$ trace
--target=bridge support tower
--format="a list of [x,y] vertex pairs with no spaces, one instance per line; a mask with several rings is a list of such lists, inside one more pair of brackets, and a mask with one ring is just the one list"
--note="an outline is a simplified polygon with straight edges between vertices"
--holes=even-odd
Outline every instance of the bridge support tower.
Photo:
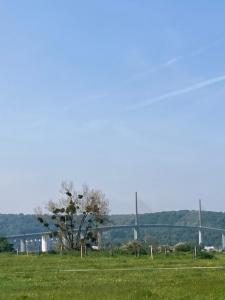
[[48,243],[49,235],[45,234],[43,236],[42,234],[41,241],[41,250],[43,253],[48,252]]
[[202,233],[201,229],[199,229],[198,234],[198,239],[199,241],[198,242],[200,247],[202,244]]
[[25,239],[20,239],[20,252],[22,253],[26,252],[26,243]]
[[201,199],[199,199],[199,227],[198,236],[199,242],[199,246],[201,246],[203,242],[202,241],[202,229],[201,231],[202,224],[201,209]]
[[225,233],[222,233],[222,250],[225,251]]
[[137,192],[135,192],[135,220],[134,235],[134,240],[139,240],[139,224],[138,209],[138,205]]

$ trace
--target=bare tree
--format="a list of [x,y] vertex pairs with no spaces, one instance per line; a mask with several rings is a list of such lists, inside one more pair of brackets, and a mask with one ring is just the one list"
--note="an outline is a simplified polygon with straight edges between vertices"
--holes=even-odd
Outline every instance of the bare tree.
[[91,189],[86,185],[84,185],[81,192],[75,190],[72,183],[69,184],[64,182],[61,186],[62,197],[57,202],[49,201],[47,207],[47,214],[38,213],[37,217],[40,222],[51,231],[53,235],[58,237],[61,243],[65,249],[79,249],[81,244],[81,243],[90,244],[94,243],[97,238],[96,228],[104,222],[108,213],[108,202],[103,193],[99,190]]

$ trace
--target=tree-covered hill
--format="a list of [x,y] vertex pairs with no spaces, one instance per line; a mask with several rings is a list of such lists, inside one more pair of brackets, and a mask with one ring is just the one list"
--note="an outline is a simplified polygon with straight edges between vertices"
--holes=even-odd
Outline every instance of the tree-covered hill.
[[20,234],[45,231],[45,229],[43,229],[43,225],[40,224],[37,220],[36,216],[32,215],[18,214],[0,214],[0,236],[4,236]]
[[[162,244],[174,244],[181,241],[190,241],[197,244],[198,238],[198,233],[196,230],[184,229],[151,228],[150,228],[146,229],[141,229],[141,238],[157,243]],[[182,211],[169,211],[145,214],[139,215],[139,224],[160,224],[183,225],[198,225],[198,211],[180,210]],[[225,228],[225,212],[220,212],[202,211],[202,225],[210,227]],[[123,241],[131,240],[133,238],[133,234],[131,230],[113,230],[109,236],[108,234],[108,240],[110,237],[113,243],[119,243]],[[212,245],[221,246],[221,234],[216,232],[210,231],[203,231],[203,242],[207,245]],[[114,224],[134,224],[134,215],[112,215],[111,218],[111,222]]]
[[[19,234],[45,231],[46,229],[39,223],[34,215],[14,214],[0,214],[0,236],[14,235]],[[198,212],[196,211],[180,210],[182,211],[171,211],[152,213],[139,215],[139,220],[140,224],[144,224],[148,223],[157,224],[188,225],[198,225]],[[142,239],[150,240],[153,242],[157,242],[160,244],[174,244],[180,241],[191,241],[196,242],[198,238],[198,234],[196,230],[184,229],[186,230],[177,229],[155,228],[150,228],[148,229],[141,229],[141,235]],[[104,234],[103,241],[106,244],[120,244],[133,239],[133,232],[130,230],[114,230]],[[225,228],[225,212],[216,212],[204,211],[202,214],[202,225],[221,228]],[[109,223],[115,225],[130,224],[134,224],[134,215],[111,215],[109,218]],[[203,233],[203,240],[205,244],[221,246],[221,234],[209,231]]]

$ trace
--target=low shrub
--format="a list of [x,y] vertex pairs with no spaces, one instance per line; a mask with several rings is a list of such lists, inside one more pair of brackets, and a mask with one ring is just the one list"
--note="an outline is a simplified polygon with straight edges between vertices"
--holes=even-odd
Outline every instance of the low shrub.
[[122,253],[131,254],[135,254],[137,257],[140,254],[147,254],[147,250],[146,245],[142,243],[139,241],[129,241],[129,242],[121,246],[120,249]]
[[200,251],[197,256],[199,257],[197,258],[204,259],[211,259],[215,258],[215,254],[213,252],[201,251]]
[[6,240],[8,239],[4,237],[0,237],[0,252],[12,252],[14,251],[12,243],[11,245],[8,240]]
[[176,252],[191,252],[193,249],[194,248],[192,244],[188,242],[181,242],[177,244],[176,244],[174,248]]
[[46,253],[51,254],[58,254],[59,252],[53,249],[51,250],[50,250]]

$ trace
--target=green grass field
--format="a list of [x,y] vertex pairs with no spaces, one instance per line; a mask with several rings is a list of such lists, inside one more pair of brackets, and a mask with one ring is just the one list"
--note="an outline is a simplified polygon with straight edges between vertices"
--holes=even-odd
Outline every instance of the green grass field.
[[[225,254],[218,254],[215,259],[210,260],[200,259],[193,260],[191,254],[172,254],[169,256],[159,255],[155,256],[153,261],[149,256],[142,256],[138,258],[131,256],[110,256],[98,254],[87,256],[83,259],[74,255],[31,255],[12,255],[0,254],[0,299],[105,299],[196,299],[225,299]],[[219,267],[202,269],[198,268],[192,269],[192,267],[201,267]]]

